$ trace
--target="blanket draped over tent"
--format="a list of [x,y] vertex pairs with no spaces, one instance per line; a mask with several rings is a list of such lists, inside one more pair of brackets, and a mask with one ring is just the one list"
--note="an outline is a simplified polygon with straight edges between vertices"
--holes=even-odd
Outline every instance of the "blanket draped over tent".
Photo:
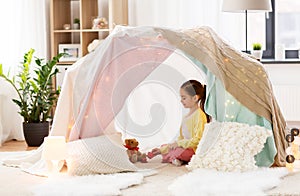
[[[63,135],[70,141],[107,134],[109,125],[123,108],[127,98],[130,94],[148,75],[152,73],[174,53],[178,53],[193,63],[206,74],[207,86],[207,99],[205,107],[206,112],[218,121],[233,121],[260,125],[273,130],[273,136],[268,139],[262,152],[256,156],[258,166],[270,166],[274,163],[279,166],[285,166],[285,128],[286,124],[273,94],[272,87],[267,74],[261,63],[247,55],[232,48],[225,42],[209,27],[203,27],[185,30],[178,30],[148,27],[121,27],[117,26],[114,30],[96,50],[79,60],[67,70],[58,103],[50,135]],[[235,104],[226,108],[225,102],[229,100]],[[20,160],[10,164],[19,165],[23,160]],[[231,115],[230,119],[227,114],[230,109]],[[155,124],[151,125],[156,130]],[[160,110],[159,114],[164,113]],[[164,73],[167,75],[172,73]]]
[[272,123],[272,127],[277,150],[277,155],[274,163],[279,166],[284,166],[285,162],[285,150],[287,146],[285,139],[285,130],[286,124],[273,93],[272,86],[266,72],[261,64],[255,59],[251,58],[247,55],[235,50],[227,44],[210,28],[199,28],[197,29],[193,29],[177,32],[165,29],[157,29],[169,42],[198,60],[206,66],[208,70],[212,72],[222,83],[227,91],[231,94],[241,103],[254,113],[265,118]]

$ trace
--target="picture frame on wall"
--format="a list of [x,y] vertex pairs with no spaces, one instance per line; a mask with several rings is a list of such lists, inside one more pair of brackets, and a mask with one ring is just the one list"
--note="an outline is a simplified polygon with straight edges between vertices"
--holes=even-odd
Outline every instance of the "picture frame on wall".
[[60,62],[64,62],[77,61],[81,56],[82,58],[82,53],[81,49],[80,44],[59,44],[59,53],[65,53],[65,55],[64,56],[60,58]]

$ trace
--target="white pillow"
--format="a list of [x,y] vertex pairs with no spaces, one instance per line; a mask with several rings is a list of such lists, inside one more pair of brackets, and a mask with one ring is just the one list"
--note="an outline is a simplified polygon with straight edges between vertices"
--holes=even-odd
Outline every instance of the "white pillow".
[[73,175],[80,175],[101,174],[105,174],[121,172],[128,171],[136,171],[139,169],[129,161],[127,153],[122,143],[120,134],[116,134],[112,135],[106,135],[78,140],[67,143],[68,153],[68,157],[66,161],[68,169],[68,174]]
[[195,153],[187,167],[191,170],[198,168],[204,168],[215,169],[219,171],[244,171],[253,170],[257,168],[254,157],[257,154],[262,150],[266,141],[268,137],[272,136],[272,131],[260,126],[250,126],[246,124],[234,122],[211,122],[205,126],[205,129],[201,140]]

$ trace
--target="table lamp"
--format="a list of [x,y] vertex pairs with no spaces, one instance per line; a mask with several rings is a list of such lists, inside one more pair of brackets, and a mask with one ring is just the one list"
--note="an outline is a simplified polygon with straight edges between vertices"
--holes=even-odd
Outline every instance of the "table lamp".
[[44,138],[43,148],[42,157],[46,162],[47,164],[48,171],[54,173],[59,173],[59,172],[62,168],[64,164],[64,160],[66,159],[67,152],[67,148],[64,136],[49,136]]
[[245,35],[246,41],[246,53],[250,53],[249,52],[247,48],[247,15],[248,11],[254,12],[258,12],[265,11],[265,12],[272,11],[271,0],[223,0],[222,9],[222,11],[227,12],[245,12],[245,27],[246,37]]

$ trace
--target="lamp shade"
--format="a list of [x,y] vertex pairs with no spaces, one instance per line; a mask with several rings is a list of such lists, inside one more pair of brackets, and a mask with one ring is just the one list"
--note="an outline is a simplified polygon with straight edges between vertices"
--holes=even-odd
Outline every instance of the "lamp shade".
[[43,148],[42,157],[45,160],[64,160],[66,157],[67,152],[67,148],[65,140],[65,137],[61,136],[49,136],[44,138]]
[[244,12],[245,10],[250,11],[256,12],[263,11],[272,11],[271,0],[223,0],[222,9],[222,11],[229,12]]

